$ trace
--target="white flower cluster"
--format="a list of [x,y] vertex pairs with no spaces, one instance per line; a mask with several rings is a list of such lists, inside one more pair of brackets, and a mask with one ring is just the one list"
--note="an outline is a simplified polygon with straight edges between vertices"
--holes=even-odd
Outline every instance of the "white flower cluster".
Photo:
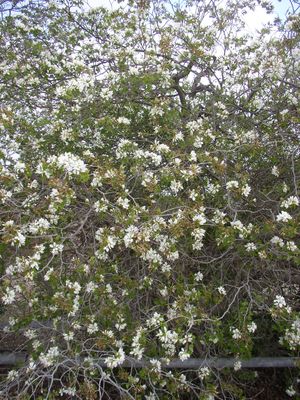
[[170,189],[173,194],[177,195],[179,191],[183,189],[183,186],[181,182],[180,181],[172,180],[170,185]]
[[120,197],[117,200],[117,204],[126,210],[130,207],[129,206],[130,203],[128,198],[124,198]]
[[58,156],[52,156],[46,161],[50,164],[54,164],[63,169],[71,176],[72,175],[79,175],[88,171],[87,167],[84,162],[83,160],[82,160],[77,156],[71,153],[64,153]]
[[289,213],[285,211],[281,211],[276,217],[276,220],[279,222],[287,222],[292,219],[292,217]]
[[50,247],[52,255],[57,255],[61,253],[62,253],[64,246],[65,245],[57,243],[54,243],[50,244]]
[[249,252],[257,250],[257,246],[252,242],[248,243],[245,245],[245,247],[247,252]]
[[108,208],[108,202],[105,198],[100,201],[101,200],[97,200],[94,204],[94,208],[97,213],[104,212],[106,212]]
[[251,187],[247,184],[243,186],[242,189],[242,194],[246,197],[248,197],[251,191]]
[[209,377],[211,372],[209,368],[207,367],[203,367],[199,369],[198,374],[199,378],[203,380],[204,379],[207,377]]
[[204,245],[203,243],[203,239],[205,235],[205,230],[201,228],[197,228],[193,230],[192,235],[194,238],[194,242],[192,246],[193,248],[193,250],[201,250]]
[[225,296],[227,294],[226,290],[223,286],[219,286],[217,289],[220,294]]
[[47,353],[41,353],[39,357],[40,362],[42,363],[44,367],[48,367],[54,364],[59,356],[60,354],[60,352],[57,346],[56,346],[48,349]]
[[254,333],[257,329],[257,327],[256,323],[252,321],[252,322],[247,325],[247,328],[250,333]]
[[122,365],[125,360],[125,354],[122,348],[120,347],[118,351],[115,355],[108,357],[105,360],[105,362],[108,368],[115,368],[119,366],[120,365]]
[[178,335],[175,331],[169,330],[168,331],[166,327],[162,327],[159,331],[156,336],[158,337],[161,342],[163,347],[166,351],[169,356],[171,356],[175,354],[176,346],[177,341],[178,343]]
[[182,348],[178,354],[179,357],[181,361],[184,361],[190,358],[190,354],[187,350],[186,352],[186,349]]
[[151,318],[146,321],[148,327],[153,328],[158,327],[162,322],[163,324],[164,320],[163,316],[156,312],[155,312]]
[[20,246],[20,247],[24,245],[26,241],[26,238],[24,234],[20,231],[18,231],[14,237],[11,242],[12,245],[16,245]]
[[202,281],[203,279],[203,275],[200,271],[198,272],[194,275],[194,278],[197,283],[198,282]]
[[91,186],[94,187],[101,187],[102,185],[102,181],[103,177],[100,175],[99,171],[96,171],[93,173],[93,177],[91,182]]
[[44,233],[50,228],[50,224],[48,220],[44,218],[40,218],[40,219],[33,222],[28,226],[28,231],[33,234],[35,234],[40,233],[40,234]]
[[202,120],[200,119],[196,121],[191,121],[186,124],[186,128],[190,131],[189,132],[193,134],[194,133],[201,128],[202,124]]
[[159,116],[163,116],[164,114],[164,110],[161,108],[157,106],[153,106],[150,111],[150,116],[152,117]]
[[66,388],[61,388],[59,391],[60,396],[68,395],[71,396],[75,396],[76,394],[76,388],[74,387],[70,387]]
[[241,361],[237,360],[236,362],[235,360],[234,367],[234,371],[237,371],[241,369],[242,368],[242,364]]
[[244,226],[242,222],[240,220],[236,220],[231,222],[231,226],[236,230],[240,232],[239,235],[240,238],[243,239],[251,233],[253,229],[253,224],[251,223],[248,224],[248,226]]
[[21,292],[21,289],[19,285],[17,285],[13,288],[11,288],[7,287],[6,290],[5,294],[2,296],[2,300],[4,304],[11,304],[15,301],[16,295],[16,294]]
[[121,124],[128,125],[130,124],[130,120],[128,118],[124,117],[119,117],[117,120],[118,123]]
[[161,164],[162,160],[162,156],[159,154],[146,150],[139,149],[134,152],[134,157],[137,159],[149,159],[155,166],[159,166]]
[[276,295],[275,299],[274,300],[274,305],[278,308],[282,308],[286,307],[286,302],[284,297],[280,295]]
[[123,239],[124,241],[125,247],[127,247],[127,248],[133,243],[134,239],[134,237],[138,234],[139,230],[136,226],[132,225],[129,226],[129,227],[125,229],[125,234]]
[[90,323],[87,327],[87,331],[90,335],[91,334],[98,332],[99,330],[98,324],[94,322]]
[[273,166],[271,170],[272,175],[277,176],[275,177],[279,177],[279,171],[277,166]]
[[161,362],[159,360],[155,359],[151,359],[150,362],[150,363],[152,366],[153,371],[154,371],[158,373],[162,372],[161,371]]
[[285,331],[285,334],[284,338],[288,343],[291,350],[296,350],[299,346],[300,348],[300,319],[297,319],[292,323],[291,328],[290,328]]
[[237,340],[242,338],[242,334],[238,328],[232,327],[230,329],[232,336],[233,339]]
[[69,280],[67,280],[66,283],[66,287],[73,290],[75,295],[79,294],[79,293],[81,289],[81,285],[77,282],[72,282]]
[[240,186],[239,185],[238,181],[234,180],[230,181],[229,180],[226,184],[226,189],[229,190],[236,189]]
[[116,158],[119,159],[125,158],[129,156],[133,156],[133,153],[136,149],[137,151],[138,146],[136,143],[131,141],[127,139],[121,139],[118,144],[117,146],[116,153]]
[[288,209],[289,208],[293,206],[299,206],[299,199],[295,196],[290,196],[290,197],[282,202],[281,207],[284,208]]
[[270,241],[273,245],[277,245],[282,248],[282,247],[286,246],[286,248],[290,251],[295,252],[299,249],[298,248],[294,241],[287,241],[285,244],[284,240],[277,236],[274,236]]
[[144,332],[142,328],[138,328],[136,335],[133,337],[132,342],[132,351],[129,353],[138,359],[139,360],[141,359],[144,352],[144,350],[141,345],[140,342],[143,332]]

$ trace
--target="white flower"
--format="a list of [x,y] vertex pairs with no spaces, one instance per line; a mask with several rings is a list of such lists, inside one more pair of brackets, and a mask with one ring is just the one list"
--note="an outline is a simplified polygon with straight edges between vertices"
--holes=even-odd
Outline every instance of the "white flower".
[[164,114],[164,110],[160,108],[157,106],[153,106],[150,111],[150,116],[154,117],[154,116],[158,115],[159,116],[163,116]]
[[276,220],[279,222],[287,222],[292,219],[291,215],[288,213],[284,211],[281,212],[277,215]]
[[177,133],[176,132],[175,136],[174,136],[172,141],[175,143],[179,141],[183,141],[184,140],[184,136],[182,132],[181,131]]
[[12,381],[17,378],[18,378],[18,371],[14,370],[12,370],[8,372],[7,379],[8,381]]
[[103,212],[107,211],[108,207],[107,200],[104,199],[103,201],[99,201],[99,200],[94,203],[94,208],[97,213]]
[[161,363],[160,361],[155,359],[152,359],[151,358],[150,363],[153,367],[153,370],[156,372],[160,373],[161,371]]
[[242,364],[241,361],[236,361],[234,364],[234,371],[237,371],[241,369],[242,368]]
[[284,241],[280,238],[281,237],[275,236],[270,240],[271,243],[275,245],[279,245],[281,247],[285,246],[284,245]]
[[44,281],[49,281],[50,279],[50,277],[53,271],[54,271],[53,267],[49,268],[49,269],[44,276]]
[[21,162],[22,161],[17,161],[15,165],[14,166],[14,170],[17,172],[21,172],[22,174],[25,170],[25,163]]
[[288,241],[286,244],[288,250],[294,252],[298,250],[298,247],[296,245],[294,241]]
[[66,282],[66,286],[71,289],[74,290],[74,294],[78,295],[81,289],[81,285],[77,282],[72,282],[68,280]]
[[203,138],[199,136],[196,136],[195,140],[194,141],[194,147],[197,148],[201,148],[203,145]]
[[288,342],[289,346],[292,350],[296,350],[296,348],[300,346],[300,319],[295,319],[297,320],[294,320],[290,328],[285,331],[285,334],[284,339]]
[[256,331],[257,327],[256,323],[254,322],[252,322],[248,324],[247,327],[247,328],[250,333],[254,333]]
[[197,272],[194,276],[195,281],[198,282],[203,280],[203,274],[201,272]]
[[195,151],[193,149],[190,154],[189,160],[192,162],[196,162],[197,160],[197,156]]
[[277,178],[279,175],[279,171],[277,166],[273,166],[271,171],[272,175],[276,176]]
[[31,340],[35,338],[36,338],[37,333],[35,333],[37,332],[31,329],[28,329],[28,330],[24,332],[24,334],[27,338]]
[[219,286],[217,289],[220,294],[225,296],[227,293],[224,287],[223,286]]
[[286,392],[288,396],[293,397],[296,393],[296,392],[292,386],[290,386],[287,390],[286,388]]
[[248,197],[251,191],[251,187],[247,184],[244,186],[243,186],[242,190],[242,194],[246,197]]
[[203,213],[199,213],[197,214],[193,217],[193,221],[197,221],[198,224],[201,225],[205,224],[207,220],[206,219],[205,215]]
[[48,162],[56,164],[58,167],[62,168],[70,175],[79,175],[79,174],[87,172],[88,170],[84,162],[77,156],[71,153],[64,153],[58,156],[53,156],[48,159]]
[[67,395],[72,396],[72,397],[76,395],[76,388],[74,387],[71,387],[67,388],[61,388],[59,391],[60,396]]
[[74,332],[70,331],[71,332],[65,333],[64,332],[63,336],[66,341],[70,341],[74,339]]
[[50,247],[52,255],[59,255],[57,254],[62,253],[64,246],[65,245],[57,243],[54,243],[50,244]]
[[5,304],[12,304],[15,299],[16,293],[16,291],[14,289],[10,288],[6,288],[6,293],[2,296],[2,300],[4,303]]
[[86,289],[87,293],[92,293],[97,287],[97,286],[94,282],[90,282],[86,285]]
[[232,334],[233,339],[236,339],[237,340],[241,338],[242,336],[242,335],[239,329],[232,327],[231,326],[230,330]]
[[146,321],[148,327],[153,328],[159,326],[164,320],[162,316],[156,312],[155,312],[151,318]]
[[159,290],[159,291],[162,296],[163,297],[167,297],[168,295],[168,290],[166,286],[164,288]]
[[179,353],[180,354],[178,354],[181,361],[184,361],[190,358],[190,354],[183,348],[182,348]]
[[255,251],[257,248],[255,244],[251,242],[249,244],[248,242],[245,246],[247,252]]
[[48,367],[54,364],[56,359],[60,354],[58,347],[50,347],[47,353],[41,353],[39,357],[40,360],[42,364],[46,367]]
[[238,181],[232,180],[233,181],[228,181],[226,184],[226,189],[230,190],[231,189],[238,188],[239,186],[239,185]]
[[99,331],[99,327],[98,327],[97,323],[90,323],[87,328],[87,332],[90,334],[92,334],[98,331]]
[[15,236],[12,241],[13,246],[15,244],[16,244],[20,246],[23,246],[25,244],[26,238],[19,230]]
[[125,360],[125,354],[122,348],[119,348],[118,352],[113,356],[105,358],[105,362],[108,368],[114,368],[122,364]]
[[299,206],[299,201],[297,197],[295,196],[290,196],[290,197],[282,202],[281,207],[288,209],[289,207],[294,206]]
[[279,308],[283,308],[286,307],[286,302],[284,297],[280,295],[277,295],[274,300],[274,305]]
[[117,120],[117,122],[121,124],[128,125],[130,124],[130,120],[128,118],[124,117],[119,117]]
[[168,331],[166,327],[162,327],[159,331],[156,336],[158,337],[162,344],[162,345],[169,355],[173,355],[175,352],[175,346],[178,341],[178,335],[175,331],[169,330]]
[[117,204],[121,206],[122,208],[127,209],[129,208],[129,204],[130,204],[128,199],[127,198],[123,198],[119,197],[117,200]]
[[199,378],[202,379],[203,379],[209,376],[210,375],[210,371],[208,367],[204,367],[200,368],[200,369],[198,373]]
[[170,188],[173,193],[176,194],[181,190],[183,189],[182,183],[175,180],[172,180],[171,183]]

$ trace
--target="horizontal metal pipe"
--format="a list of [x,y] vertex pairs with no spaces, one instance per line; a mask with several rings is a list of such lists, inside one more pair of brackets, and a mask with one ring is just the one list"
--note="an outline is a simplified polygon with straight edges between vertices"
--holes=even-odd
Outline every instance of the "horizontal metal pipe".
[[[205,359],[199,358],[193,358],[183,361],[179,359],[174,359],[168,364],[164,364],[162,361],[162,368],[167,369],[198,369],[203,367],[207,367],[215,369],[232,368],[234,367],[236,362],[241,361],[241,368],[293,368],[300,367],[300,357],[256,357],[251,359],[239,360],[235,358],[209,358]],[[27,353],[0,352],[0,366],[16,366],[26,362],[27,357]],[[120,367],[125,368],[138,368],[151,367],[151,363],[146,360],[136,360],[128,357]],[[100,359],[95,361],[95,364],[103,368],[107,368],[104,359]],[[73,361],[71,359],[69,365],[77,365],[81,362],[79,358]]]

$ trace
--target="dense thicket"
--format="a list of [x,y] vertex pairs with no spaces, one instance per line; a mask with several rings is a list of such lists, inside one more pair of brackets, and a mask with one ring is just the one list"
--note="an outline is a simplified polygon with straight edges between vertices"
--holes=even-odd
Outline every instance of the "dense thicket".
[[[258,375],[241,371],[240,359],[260,355],[298,355],[300,345],[299,204],[299,47],[300,23],[296,2],[292,2],[287,21],[277,20],[252,37],[244,28],[243,15],[258,2],[237,0],[169,1],[160,0],[120,1],[113,10],[103,7],[88,9],[81,0],[2,1],[0,49],[0,150],[0,244],[2,320],[7,325],[2,334],[12,331],[24,335],[24,343],[17,350],[30,353],[29,361],[10,373],[1,386],[3,398],[52,399],[61,396],[74,399],[118,398],[135,399],[242,399],[245,385],[256,380]],[[165,367],[171,359],[236,357],[235,371],[218,371],[202,368],[198,371],[168,371]],[[150,361],[144,369],[122,369],[124,359]],[[291,378],[285,382],[288,395],[296,394],[296,382]],[[97,366],[97,360],[105,363],[107,369]]]

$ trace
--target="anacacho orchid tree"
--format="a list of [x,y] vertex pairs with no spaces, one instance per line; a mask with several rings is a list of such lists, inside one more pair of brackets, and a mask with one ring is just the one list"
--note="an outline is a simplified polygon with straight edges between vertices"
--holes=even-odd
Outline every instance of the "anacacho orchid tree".
[[[24,338],[16,351],[25,351],[30,355],[25,364],[11,371],[1,385],[3,399],[97,399],[242,399],[245,382],[240,370],[240,360],[256,355],[298,354],[300,348],[299,203],[300,152],[299,147],[299,55],[300,22],[295,3],[286,21],[277,20],[252,37],[244,28],[243,15],[258,4],[270,9],[266,2],[228,0],[178,1],[157,0],[121,1],[112,9],[101,7],[90,9],[80,0],[29,1],[3,1],[0,44],[0,228],[2,337],[14,333]],[[236,357],[235,371],[167,369],[170,360],[208,357]],[[125,363],[141,362],[143,368],[124,368]],[[296,387],[290,386],[287,394],[296,394]]]

